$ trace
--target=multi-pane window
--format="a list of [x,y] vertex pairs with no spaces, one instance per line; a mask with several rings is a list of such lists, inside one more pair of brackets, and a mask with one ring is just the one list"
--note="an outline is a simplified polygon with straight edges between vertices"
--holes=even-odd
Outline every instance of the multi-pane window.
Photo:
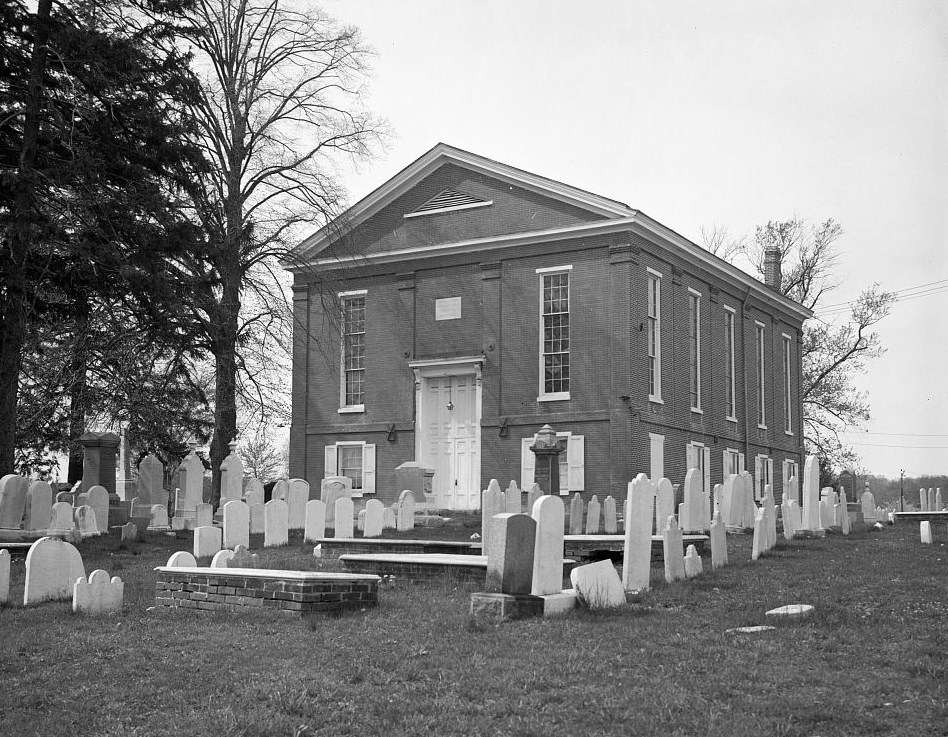
[[725,387],[726,391],[725,398],[726,417],[730,419],[736,419],[736,406],[735,367],[735,347],[734,332],[735,312],[726,309],[724,314],[725,322]]
[[542,274],[542,332],[541,341],[543,381],[541,395],[568,395],[570,386],[569,321],[569,271]]
[[785,431],[788,434],[792,434],[792,422],[791,407],[792,403],[791,390],[791,363],[792,359],[791,346],[791,340],[789,336],[783,335],[783,342],[784,382],[784,409]]
[[363,490],[363,476],[364,464],[363,453],[364,447],[361,443],[357,445],[337,445],[337,475],[349,477],[352,481],[352,486],[353,490]]
[[700,411],[701,406],[700,375],[700,294],[689,290],[689,313],[688,320],[689,342],[689,380],[691,409]]
[[766,428],[765,393],[765,329],[762,324],[756,323],[756,354],[757,378],[758,427]]
[[348,407],[364,405],[365,375],[365,295],[342,297],[342,367],[343,371],[342,384],[342,405]]
[[650,273],[648,277],[648,302],[647,311],[648,345],[649,395],[650,399],[661,399],[661,279],[659,275]]
[[741,455],[739,451],[728,448],[723,451],[723,470],[724,476],[739,474],[743,469],[741,467]]

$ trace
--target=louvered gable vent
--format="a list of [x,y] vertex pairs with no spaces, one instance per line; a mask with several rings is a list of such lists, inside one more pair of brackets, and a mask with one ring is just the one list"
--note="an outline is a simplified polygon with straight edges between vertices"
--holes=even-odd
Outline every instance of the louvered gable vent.
[[452,188],[447,188],[423,204],[414,211],[405,215],[406,218],[442,212],[480,207],[492,205],[492,201],[484,200],[480,198]]

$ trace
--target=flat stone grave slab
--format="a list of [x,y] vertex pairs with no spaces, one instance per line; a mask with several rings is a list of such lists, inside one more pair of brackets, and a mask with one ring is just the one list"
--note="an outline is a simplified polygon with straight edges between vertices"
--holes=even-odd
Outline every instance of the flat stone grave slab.
[[[338,557],[348,571],[383,576],[390,576],[408,581],[425,582],[440,582],[446,579],[458,582],[484,584],[487,570],[487,556],[479,555],[433,554],[345,554]],[[574,560],[564,560],[564,577],[575,564]]]
[[470,614],[474,619],[497,621],[509,621],[544,616],[544,602],[542,597],[523,594],[508,594],[489,592],[479,592],[471,594],[471,603]]
[[[580,559],[593,559],[607,557],[613,557],[617,553],[621,555],[624,551],[624,535],[564,535],[564,554],[570,557]],[[683,534],[683,551],[690,545],[695,545],[699,554],[703,554],[705,545],[710,539],[708,535],[698,534]],[[652,559],[659,560],[663,559],[663,537],[659,535],[651,535]]]
[[344,554],[378,553],[405,554],[437,554],[482,555],[482,544],[464,541],[451,541],[375,538],[320,538],[314,541],[322,546],[323,557],[338,557]]
[[791,604],[769,610],[765,614],[765,616],[772,619],[791,620],[801,620],[810,617],[815,611],[813,605],[801,604]]
[[896,523],[901,522],[919,522],[923,521],[936,522],[948,522],[948,511],[919,511],[915,512],[894,512],[894,518]]
[[270,611],[307,617],[321,612],[355,610],[378,605],[379,577],[374,575],[242,568],[156,567],[156,606],[206,610],[245,611]]

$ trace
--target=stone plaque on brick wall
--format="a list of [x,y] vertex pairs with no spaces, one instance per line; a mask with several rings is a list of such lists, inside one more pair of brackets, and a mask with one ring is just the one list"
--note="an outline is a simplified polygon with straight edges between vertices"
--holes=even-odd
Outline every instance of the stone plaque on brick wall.
[[457,319],[461,318],[461,297],[453,297],[449,298],[435,299],[435,317],[436,321]]

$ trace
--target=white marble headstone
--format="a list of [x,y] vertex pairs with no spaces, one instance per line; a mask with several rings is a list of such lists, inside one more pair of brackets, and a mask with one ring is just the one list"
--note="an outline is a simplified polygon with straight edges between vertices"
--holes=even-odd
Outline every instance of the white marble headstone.
[[305,542],[313,542],[325,538],[326,534],[326,510],[325,503],[320,500],[309,500],[306,505],[306,516],[304,532],[304,538]]
[[271,499],[265,506],[265,518],[264,547],[280,547],[288,544],[288,505],[283,499]]
[[26,606],[48,600],[69,600],[73,594],[73,586],[77,579],[86,575],[81,556],[73,545],[52,537],[42,537],[31,546],[26,559],[26,573],[23,605]]

